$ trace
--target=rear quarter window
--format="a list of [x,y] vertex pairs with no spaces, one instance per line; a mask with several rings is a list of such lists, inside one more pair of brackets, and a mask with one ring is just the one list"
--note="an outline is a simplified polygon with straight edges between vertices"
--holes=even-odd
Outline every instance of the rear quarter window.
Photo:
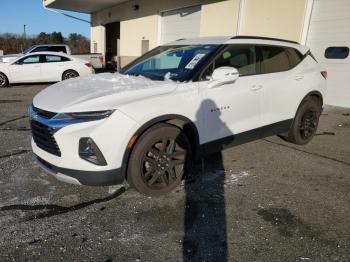
[[289,47],[271,46],[261,46],[261,73],[273,73],[287,71],[295,67],[302,61],[303,57],[301,53],[297,50],[293,48]]

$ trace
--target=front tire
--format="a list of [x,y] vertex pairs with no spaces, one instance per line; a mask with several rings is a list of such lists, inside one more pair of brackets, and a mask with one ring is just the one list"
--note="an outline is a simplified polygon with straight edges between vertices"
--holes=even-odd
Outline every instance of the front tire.
[[62,75],[62,80],[67,80],[67,79],[79,77],[79,73],[74,70],[69,70],[65,71]]
[[318,125],[320,116],[322,111],[322,106],[320,102],[317,98],[310,97],[303,102],[299,108],[290,130],[285,138],[288,141],[295,144],[302,145],[306,144],[310,142],[314,136],[317,130]]
[[2,73],[0,73],[0,88],[8,87],[9,83],[8,79],[6,75]]
[[131,154],[128,164],[128,170],[127,179],[130,185],[139,192],[147,196],[160,196],[169,193],[180,184],[184,175],[186,167],[191,156],[191,147],[188,139],[182,130],[174,126],[167,124],[158,124],[147,131],[142,135],[136,144]]

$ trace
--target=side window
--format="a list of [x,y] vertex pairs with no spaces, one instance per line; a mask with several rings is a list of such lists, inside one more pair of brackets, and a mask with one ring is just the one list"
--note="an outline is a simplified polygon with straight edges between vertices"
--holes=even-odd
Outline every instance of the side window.
[[48,49],[48,51],[55,52],[60,52],[67,53],[66,51],[66,47],[64,46],[50,46]]
[[290,69],[290,65],[288,56],[283,47],[271,46],[261,46],[262,61],[261,62],[261,73],[274,73],[279,72],[286,71]]
[[349,55],[349,48],[347,47],[328,47],[325,51],[325,57],[328,59],[346,59]]
[[70,61],[68,58],[60,56],[50,55],[45,55],[45,60],[43,60],[47,63],[55,62],[59,62]]
[[302,61],[303,57],[301,53],[297,50],[293,48],[286,48],[286,52],[289,59],[290,64],[290,68],[292,68],[296,66]]
[[232,45],[225,49],[220,55],[214,62],[214,69],[225,66],[234,67],[239,70],[240,76],[253,75],[257,73],[257,63],[255,47],[251,45]]
[[31,53],[38,52],[43,52],[48,51],[48,47],[46,46],[41,46],[39,47],[38,47],[31,51]]
[[34,56],[29,56],[22,59],[15,63],[18,64],[32,64],[39,63],[40,61],[40,56],[38,55],[32,55]]

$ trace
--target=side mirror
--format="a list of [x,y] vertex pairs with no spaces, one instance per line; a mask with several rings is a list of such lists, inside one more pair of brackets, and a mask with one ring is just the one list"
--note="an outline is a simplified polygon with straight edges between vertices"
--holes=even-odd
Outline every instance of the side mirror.
[[209,84],[209,88],[213,88],[221,86],[225,84],[227,84],[235,82],[239,77],[239,73],[237,69],[233,67],[229,67],[226,66],[222,67],[215,69],[212,75],[211,80],[212,80]]

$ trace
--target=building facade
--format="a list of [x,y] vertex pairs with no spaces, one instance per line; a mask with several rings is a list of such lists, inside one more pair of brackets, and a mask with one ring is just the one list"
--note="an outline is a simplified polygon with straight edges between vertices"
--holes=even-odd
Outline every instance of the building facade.
[[[350,106],[350,89],[347,85],[350,80],[350,74],[345,73],[350,67],[350,60],[348,56],[350,43],[350,0],[344,0],[98,0],[44,0],[44,4],[48,7],[80,12],[91,14],[91,52],[105,54],[107,60],[116,61],[119,66],[123,66],[149,50],[163,43],[183,38],[203,36],[224,36],[249,35],[279,38],[296,41],[310,46],[315,56],[329,70],[329,83],[333,89],[331,94],[327,98],[329,104],[344,106]],[[325,54],[329,50],[340,57],[327,58]]]

